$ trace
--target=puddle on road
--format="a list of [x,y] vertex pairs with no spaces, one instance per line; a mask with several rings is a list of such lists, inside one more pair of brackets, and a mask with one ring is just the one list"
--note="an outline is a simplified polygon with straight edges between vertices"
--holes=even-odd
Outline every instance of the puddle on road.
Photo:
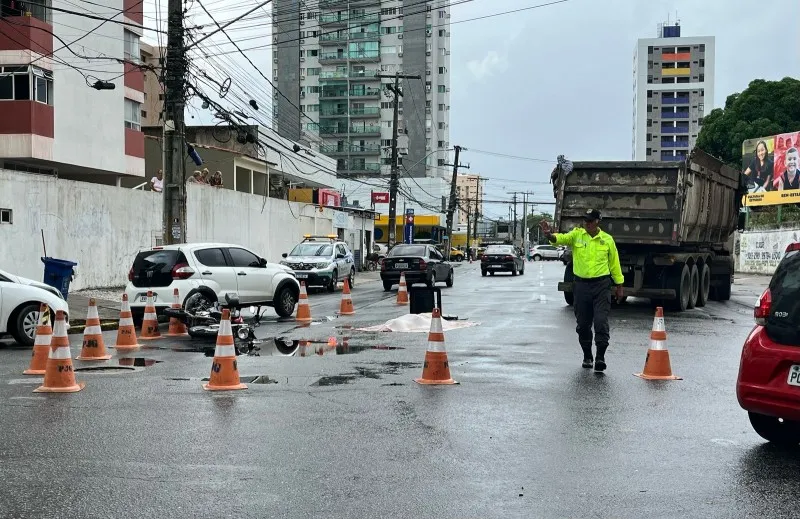
[[164,361],[141,357],[127,357],[118,359],[119,365],[122,366],[148,367]]
[[[251,375],[249,376],[240,376],[240,382],[248,384],[278,384],[278,380],[272,379],[267,375]],[[210,379],[207,377],[199,380],[203,382],[208,382]],[[189,380],[191,379],[174,378],[170,380]]]
[[[382,375],[396,375],[402,370],[414,368],[418,369],[422,367],[422,363],[405,362],[384,362],[371,364],[373,367],[358,366],[354,367],[355,372],[349,372],[338,375],[324,376],[318,379],[312,386],[323,387],[349,384],[351,382],[362,378],[377,380],[383,379]],[[382,386],[401,386],[405,384],[395,382],[393,383],[382,384]]]
[[93,366],[91,367],[82,367],[74,368],[73,371],[88,374],[92,373],[113,374],[130,373],[138,370],[134,367],[112,366]]

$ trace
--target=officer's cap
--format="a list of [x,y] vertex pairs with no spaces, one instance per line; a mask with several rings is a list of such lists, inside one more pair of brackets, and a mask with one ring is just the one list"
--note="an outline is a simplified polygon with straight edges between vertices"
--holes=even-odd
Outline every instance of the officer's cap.
[[599,211],[595,209],[588,209],[584,215],[584,220],[587,221],[602,220],[601,215]]

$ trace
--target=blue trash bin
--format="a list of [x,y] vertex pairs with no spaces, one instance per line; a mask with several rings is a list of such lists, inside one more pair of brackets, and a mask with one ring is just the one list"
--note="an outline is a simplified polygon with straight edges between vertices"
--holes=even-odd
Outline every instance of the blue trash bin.
[[41,259],[45,266],[44,271],[44,283],[53,287],[60,291],[66,301],[68,295],[70,282],[74,272],[74,267],[78,264],[74,262],[48,257],[42,257]]

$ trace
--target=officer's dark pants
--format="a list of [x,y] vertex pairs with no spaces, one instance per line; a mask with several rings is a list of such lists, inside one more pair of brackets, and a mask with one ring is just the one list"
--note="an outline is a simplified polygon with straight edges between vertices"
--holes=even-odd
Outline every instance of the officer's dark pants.
[[611,303],[611,281],[609,277],[589,279],[581,279],[576,277],[573,284],[574,310],[577,322],[577,331],[580,344],[586,358],[592,358],[592,342],[593,338],[592,327],[594,325],[594,340],[596,347],[597,358],[603,359],[610,340],[608,319]]

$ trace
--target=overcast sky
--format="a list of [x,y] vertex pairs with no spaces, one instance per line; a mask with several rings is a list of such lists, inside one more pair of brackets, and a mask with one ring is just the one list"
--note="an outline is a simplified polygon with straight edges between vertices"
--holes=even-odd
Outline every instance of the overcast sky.
[[[507,199],[509,191],[535,191],[533,199],[553,200],[548,180],[554,158],[561,153],[572,159],[629,160],[631,156],[633,55],[636,39],[655,37],[658,23],[679,18],[683,36],[716,36],[716,67],[714,108],[723,106],[727,95],[743,90],[755,77],[773,80],[800,74],[800,0],[785,0],[568,0],[562,3],[466,23],[454,22],[541,4],[547,0],[474,0],[451,7],[451,143],[474,149],[534,158],[542,162],[514,160],[469,151],[462,153],[462,162],[470,163],[470,171],[488,178],[518,180],[490,180],[486,185],[489,197]],[[210,10],[218,20],[228,20],[256,5],[257,0],[211,0]],[[230,54],[224,62],[250,75],[259,87],[251,87],[261,106],[269,105],[269,88],[245,60]],[[254,38],[241,42],[242,49],[270,43],[271,38],[260,29],[231,31],[233,38]],[[246,52],[267,75],[271,74],[271,48]],[[485,207],[487,215],[507,216],[506,208]],[[222,36],[210,39],[226,51],[234,48]],[[193,7],[193,23],[202,23],[202,11]],[[257,11],[252,16],[267,24],[266,11]],[[189,124],[209,121],[199,114]],[[238,9],[221,11],[228,1]],[[154,11],[151,0],[144,4]]]

